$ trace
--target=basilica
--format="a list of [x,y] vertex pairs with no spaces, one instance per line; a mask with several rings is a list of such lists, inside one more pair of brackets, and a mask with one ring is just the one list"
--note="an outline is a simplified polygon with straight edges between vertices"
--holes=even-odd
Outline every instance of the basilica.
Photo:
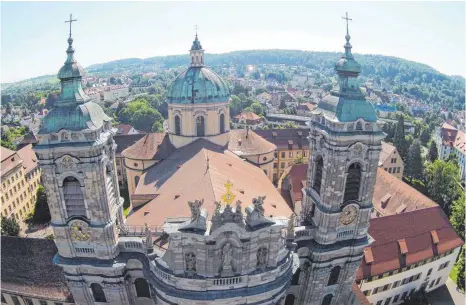
[[75,59],[71,31],[68,40],[67,59],[57,75],[62,84],[59,100],[43,120],[35,149],[43,175],[57,251],[53,258],[54,265],[61,268],[61,275],[70,293],[70,303],[80,304],[242,304],[321,305],[364,304],[364,295],[354,287],[355,277],[366,247],[372,243],[368,230],[381,143],[384,136],[373,106],[365,98],[357,83],[361,66],[352,56],[349,32],[347,30],[343,56],[335,64],[338,83],[313,111],[309,123],[309,164],[302,204],[298,216],[272,184],[275,145],[248,129],[230,130],[230,90],[224,80],[206,65],[203,48],[197,34],[190,49],[189,66],[174,80],[168,91],[168,132],[147,134],[122,151],[132,211],[125,217],[117,179],[115,157],[117,147],[111,118],[84,93],[81,82],[85,72]]

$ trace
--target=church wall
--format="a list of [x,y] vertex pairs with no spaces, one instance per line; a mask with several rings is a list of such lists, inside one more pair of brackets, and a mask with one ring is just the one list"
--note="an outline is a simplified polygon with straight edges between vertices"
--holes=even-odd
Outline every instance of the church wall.
[[[188,144],[196,140],[197,138],[196,120],[198,116],[203,116],[205,121],[205,134],[204,138],[223,147],[228,141],[229,137],[227,132],[230,130],[230,123],[229,102],[215,103],[193,104],[168,104],[168,120],[170,139],[173,145],[177,148]],[[181,130],[181,136],[175,135],[175,117],[177,114],[180,118]],[[220,116],[223,112],[225,119],[225,134],[220,135]]]
[[246,157],[246,159],[255,165],[262,169],[267,176],[270,181],[273,181],[274,151],[265,154],[253,155]]

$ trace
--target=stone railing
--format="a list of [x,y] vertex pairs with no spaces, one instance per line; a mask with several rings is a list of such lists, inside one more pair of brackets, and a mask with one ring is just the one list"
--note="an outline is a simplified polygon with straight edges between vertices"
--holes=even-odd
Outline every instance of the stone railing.
[[[120,236],[132,236],[145,237],[146,235],[146,227],[142,225],[143,226],[131,226],[122,225],[118,226]],[[149,226],[149,228],[153,236],[158,236],[162,235],[163,231],[163,230],[162,226]]]
[[310,239],[311,239],[314,237],[314,233],[315,229],[313,229],[302,227],[297,227],[295,231],[295,240]]
[[120,236],[118,245],[121,252],[140,252],[145,253],[146,251],[145,246],[141,238],[139,237],[121,237]]
[[266,271],[262,273],[248,274],[239,276],[229,277],[202,278],[200,277],[186,277],[182,275],[175,275],[162,270],[163,268],[156,263],[155,262],[151,263],[151,269],[156,278],[164,283],[182,290],[202,291],[211,290],[224,290],[241,288],[245,287],[261,285],[275,280],[290,270],[293,260],[293,258],[290,254],[284,261],[274,269]]

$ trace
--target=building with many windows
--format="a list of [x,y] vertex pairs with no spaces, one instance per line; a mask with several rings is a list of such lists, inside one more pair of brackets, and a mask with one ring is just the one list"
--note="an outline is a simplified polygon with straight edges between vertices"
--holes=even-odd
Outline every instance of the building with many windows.
[[36,155],[32,149],[32,145],[30,144],[17,151],[14,151],[1,147],[1,190],[2,216],[15,218],[19,222],[26,218],[27,214],[34,209],[35,205],[37,188],[39,187],[41,176],[37,161]]
[[284,171],[288,168],[297,163],[308,163],[310,150],[309,149],[309,143],[308,139],[309,133],[309,129],[305,128],[301,128],[297,129],[281,129],[255,130],[254,132],[276,146],[275,157],[273,164],[273,169],[272,182],[278,182]]
[[391,144],[386,142],[382,142],[382,150],[380,154],[379,161],[379,167],[384,169],[386,171],[399,179],[402,179],[404,170],[404,165],[403,161],[396,148],[396,147]]
[[448,158],[451,153],[457,156],[460,167],[461,178],[464,179],[466,178],[466,135],[463,131],[459,130],[448,123],[444,123],[436,130],[434,140],[436,141],[438,150],[438,155],[439,159],[444,160]]
[[364,257],[356,275],[356,283],[372,304],[377,305],[399,304],[408,296],[419,290],[430,291],[444,285],[455,262],[463,242],[452,227],[447,217],[439,206],[433,207],[395,215],[371,219],[369,234],[375,241],[364,250]]

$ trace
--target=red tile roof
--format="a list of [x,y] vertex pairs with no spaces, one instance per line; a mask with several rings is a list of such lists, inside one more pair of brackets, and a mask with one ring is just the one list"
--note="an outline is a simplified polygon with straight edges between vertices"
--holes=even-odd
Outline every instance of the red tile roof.
[[[265,139],[257,135],[254,131],[250,130],[240,129],[235,130],[230,130],[230,138],[228,146],[228,149],[234,153],[239,156],[244,156],[257,155],[264,154],[272,152],[276,150],[276,146]],[[266,161],[260,160],[260,164]]]
[[1,175],[5,175],[9,171],[20,164],[22,161],[17,152],[11,150],[3,147],[2,146],[0,151],[1,163],[1,172],[0,170]]
[[243,160],[231,152],[204,139],[199,139],[194,142],[178,149],[167,158],[158,164],[150,168],[142,175],[135,191],[135,195],[152,195],[152,200],[128,216],[126,224],[130,225],[143,225],[146,221],[149,226],[159,226],[164,224],[166,218],[175,216],[188,218],[191,214],[188,204],[188,200],[204,199],[204,207],[207,211],[209,216],[213,215],[215,207],[215,201],[220,201],[222,196],[226,192],[224,184],[229,180],[233,185],[232,191],[236,196],[235,200],[241,200],[244,208],[250,205],[253,197],[266,195],[267,197],[264,202],[264,208],[267,216],[291,215],[292,211],[261,169]]
[[[309,142],[307,138],[309,134],[309,129],[305,128],[299,128],[295,129],[278,129],[258,130],[254,130],[258,135],[264,138],[268,141],[276,145],[279,150],[282,149],[288,150],[293,149],[293,150],[302,149],[309,149]],[[290,146],[289,141],[293,141]]]
[[24,172],[25,174],[37,168],[38,164],[38,160],[36,155],[32,148],[32,144],[30,144],[26,146],[17,151],[18,154],[23,161],[23,166]]
[[163,132],[161,133],[151,133],[147,134],[133,145],[129,147],[122,151],[123,156],[131,159],[140,160],[161,160],[165,158],[171,154],[176,148],[170,142],[168,134]]
[[354,294],[356,298],[359,302],[360,305],[372,305],[367,298],[362,292],[359,286],[357,286],[354,282],[352,286],[352,291]]
[[242,112],[234,117],[239,120],[240,119],[245,119],[251,121],[257,120],[261,120],[262,118],[258,115],[251,111],[245,111],[247,112]]
[[375,210],[383,216],[391,215],[429,207],[437,206],[437,204],[433,201],[406,183],[390,174],[381,168],[378,167],[376,183],[374,188],[373,201]]
[[[369,235],[375,240],[373,244],[365,250],[372,252],[372,260],[365,254],[355,278],[358,280],[364,279],[410,265],[425,260],[454,249],[464,244],[463,240],[458,236],[441,208],[438,206],[401,214],[377,218],[370,219]],[[435,244],[430,231],[436,231],[439,243]]]
[[381,166],[387,159],[396,149],[396,147],[391,144],[386,142],[382,142],[382,148],[381,152],[379,156],[379,166]]

